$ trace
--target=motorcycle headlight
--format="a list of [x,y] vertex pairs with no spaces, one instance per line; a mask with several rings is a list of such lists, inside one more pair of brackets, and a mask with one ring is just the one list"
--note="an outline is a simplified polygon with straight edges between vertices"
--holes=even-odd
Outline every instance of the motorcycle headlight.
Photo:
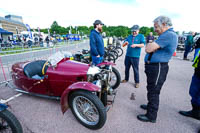
[[87,73],[89,75],[94,75],[100,73],[100,68],[99,68],[95,66],[90,66]]
[[94,84],[100,88],[102,87],[102,85],[100,80],[97,80],[92,83]]

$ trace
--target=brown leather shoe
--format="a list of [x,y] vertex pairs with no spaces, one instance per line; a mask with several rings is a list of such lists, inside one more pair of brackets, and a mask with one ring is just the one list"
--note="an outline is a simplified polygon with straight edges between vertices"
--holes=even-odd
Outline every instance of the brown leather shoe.
[[139,83],[135,83],[135,88],[139,88]]
[[121,83],[125,83],[128,82],[128,81],[124,79],[124,80],[121,81]]

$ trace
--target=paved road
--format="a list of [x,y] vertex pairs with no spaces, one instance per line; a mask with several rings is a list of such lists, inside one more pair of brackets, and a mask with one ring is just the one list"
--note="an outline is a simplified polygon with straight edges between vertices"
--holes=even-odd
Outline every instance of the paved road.
[[[178,110],[187,110],[191,109],[190,102],[190,98],[188,94],[188,90],[193,72],[192,63],[191,61],[185,61],[181,59],[183,53],[177,53],[177,57],[173,57],[170,63],[170,68],[167,80],[164,85],[161,92],[160,99],[160,109],[159,109],[157,122],[155,124],[151,123],[146,123],[138,121],[136,117],[138,114],[145,113],[145,111],[139,108],[140,104],[143,104],[147,102],[146,97],[146,77],[144,73],[144,64],[143,59],[145,54],[143,49],[142,54],[140,62],[140,79],[141,83],[139,88],[134,88],[133,85],[134,81],[132,71],[130,77],[130,82],[123,84],[119,86],[117,95],[116,100],[114,105],[107,114],[107,119],[106,123],[102,129],[96,131],[90,130],[86,128],[79,124],[69,109],[64,115],[61,112],[59,101],[50,100],[26,95],[23,95],[9,102],[9,105],[11,105],[11,110],[18,118],[22,124],[25,133],[91,133],[95,132],[100,133],[166,133],[196,133],[199,128],[200,130],[200,121],[189,118],[184,117],[178,114]],[[0,98],[7,98],[15,94],[9,87],[0,86]],[[120,72],[122,79],[124,78],[124,56],[117,61],[117,67]],[[130,100],[131,93],[134,93],[136,96],[136,100]],[[193,58],[191,54],[189,58]]]

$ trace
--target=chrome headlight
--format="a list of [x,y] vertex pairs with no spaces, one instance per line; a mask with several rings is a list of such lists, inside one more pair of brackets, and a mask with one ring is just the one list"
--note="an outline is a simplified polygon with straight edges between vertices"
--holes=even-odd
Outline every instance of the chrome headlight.
[[94,84],[100,88],[102,87],[102,85],[100,80],[97,80],[92,83]]
[[99,68],[95,66],[90,66],[87,73],[89,75],[94,75],[100,73],[100,68]]

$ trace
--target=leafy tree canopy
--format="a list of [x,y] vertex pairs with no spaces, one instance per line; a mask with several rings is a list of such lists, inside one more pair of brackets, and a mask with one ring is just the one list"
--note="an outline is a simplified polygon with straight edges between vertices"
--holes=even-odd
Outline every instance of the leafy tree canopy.
[[[91,26],[90,27],[84,26],[79,26],[71,27],[73,26],[64,27],[60,26],[57,22],[58,21],[54,21],[50,28],[50,33],[52,34],[57,33],[55,34],[65,35],[70,33],[70,30],[72,34],[76,34],[79,33],[81,35],[89,35],[91,30],[95,27]],[[130,28],[129,28],[126,26],[103,26],[103,32],[105,32],[107,36],[125,37],[126,37],[131,34]],[[152,27],[146,27],[144,26],[140,28],[140,33],[145,35],[146,36],[150,33],[148,32],[153,32],[154,35],[158,35],[154,32],[154,28]],[[48,33],[48,29],[41,29],[41,32]]]

